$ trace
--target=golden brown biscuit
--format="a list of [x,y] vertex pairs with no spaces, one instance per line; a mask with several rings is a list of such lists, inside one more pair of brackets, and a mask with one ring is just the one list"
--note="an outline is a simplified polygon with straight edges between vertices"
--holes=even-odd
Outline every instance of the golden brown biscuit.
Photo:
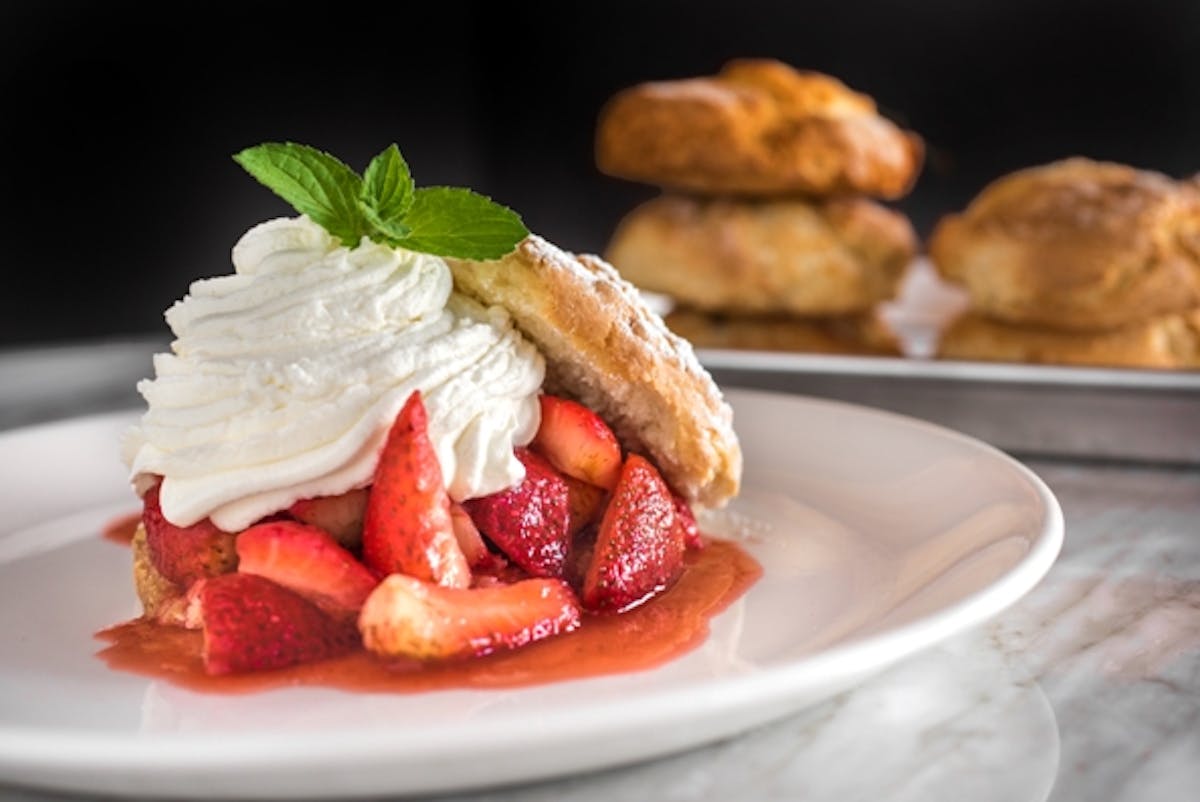
[[870,313],[823,318],[806,318],[790,316],[735,316],[713,315],[693,310],[677,309],[667,315],[664,320],[670,329],[699,348],[775,351],[846,355],[901,356],[902,351],[898,338],[877,314]]
[[718,312],[830,315],[864,311],[893,296],[917,248],[917,238],[907,217],[862,197],[812,202],[800,200],[757,201],[707,200],[668,194],[636,207],[617,226],[605,255],[626,279],[643,289],[666,294],[687,307]]
[[699,364],[690,345],[668,330],[659,316],[646,307],[635,288],[617,274],[614,268],[596,256],[570,254],[533,235],[502,259],[488,262],[448,259],[458,290],[486,304],[501,306],[510,312],[517,326],[537,345],[547,361],[546,389],[574,396],[608,421],[626,446],[652,456],[673,488],[688,499],[707,506],[720,506],[735,495],[739,487],[743,457],[732,424],[732,412],[708,373]]
[[143,607],[143,612],[146,617],[153,618],[163,616],[171,606],[180,602],[183,596],[183,589],[162,575],[151,562],[146,531],[143,525],[139,523],[130,544],[132,553],[135,591]]
[[924,159],[923,140],[879,115],[872,99],[821,73],[796,70],[781,62],[765,59],[741,59],[728,63],[717,76],[644,83],[618,92],[603,106],[598,119],[595,155],[598,169],[611,176],[698,193],[768,196],[801,194],[820,195],[859,193],[890,199],[901,197],[911,189]]
[[971,313],[958,317],[942,335],[937,356],[942,359],[1020,362],[1069,365],[1177,369],[1200,369],[1200,309],[1185,313],[1156,318],[1119,329],[1097,332],[1077,332],[1012,325]]
[[931,259],[943,277],[966,287],[974,309],[1000,320],[1073,330],[1110,329],[1200,306],[1200,188],[1157,173],[1117,164],[1074,158],[1011,173],[988,185],[961,214],[949,215],[938,222],[928,244]]

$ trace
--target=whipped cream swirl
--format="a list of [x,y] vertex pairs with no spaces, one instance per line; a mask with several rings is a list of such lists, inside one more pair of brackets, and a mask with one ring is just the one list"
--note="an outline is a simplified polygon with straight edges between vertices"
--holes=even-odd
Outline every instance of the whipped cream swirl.
[[154,356],[155,378],[137,385],[149,408],[123,440],[123,454],[136,489],[143,492],[158,474],[164,477],[159,496],[165,518],[177,525],[187,526],[208,516],[220,528],[234,532],[303,498],[337,494],[369,484],[389,428],[411,392],[421,390],[428,413],[430,434],[450,496],[457,500],[490,494],[518,483],[525,473],[512,448],[530,442],[539,424],[538,395],[545,371],[542,356],[514,327],[505,309],[484,306],[454,292],[449,266],[438,257],[383,246],[366,240],[348,249],[306,217],[271,220],[249,230],[233,248],[234,274],[196,281],[165,317],[175,336],[171,353]]

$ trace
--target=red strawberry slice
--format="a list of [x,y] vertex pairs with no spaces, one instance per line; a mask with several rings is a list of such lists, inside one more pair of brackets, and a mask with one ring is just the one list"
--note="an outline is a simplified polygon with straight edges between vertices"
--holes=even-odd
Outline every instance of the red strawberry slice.
[[655,467],[640,455],[630,454],[623,467],[617,486],[601,521],[592,559],[584,577],[582,596],[584,607],[595,610],[620,611],[636,605],[669,586],[682,571],[685,546],[683,528],[676,525],[676,508],[671,492]]
[[604,509],[607,493],[604,489],[573,477],[564,476],[568,486],[568,527],[569,533],[572,537],[585,527],[598,521]]
[[673,499],[675,506],[677,526],[681,527],[686,547],[690,549],[700,549],[703,545],[702,537],[694,513],[686,500],[677,494],[673,494]]
[[237,556],[234,544],[236,534],[224,532],[206,518],[195,524],[184,527],[174,525],[164,517],[159,502],[159,486],[158,482],[143,495],[143,524],[146,531],[146,543],[151,563],[162,576],[185,589],[198,579],[229,573],[237,567]]
[[528,449],[518,447],[513,452],[525,466],[526,476],[520,484],[496,494],[465,501],[463,505],[481,533],[492,541],[511,560],[534,576],[562,577],[570,542],[570,512],[568,483],[549,462]]
[[327,659],[352,651],[360,641],[355,626],[326,615],[318,607],[301,596],[264,578],[252,574],[234,573],[202,580],[193,585],[188,594],[188,622],[203,629],[203,659],[207,673],[217,675],[267,670]]
[[427,432],[427,415],[420,393],[415,391],[407,400],[391,429],[377,465],[374,483],[370,491],[363,524],[363,561],[380,575],[403,573],[450,587],[467,587],[471,580],[469,565],[455,536],[449,509],[450,502],[434,449]]
[[565,583],[552,579],[529,579],[512,584],[468,589],[445,588],[402,575],[393,575],[384,580],[368,599],[359,617],[359,626],[366,648],[381,655],[429,660],[476,656],[524,646],[537,640],[575,629],[580,624],[580,611],[577,599]]
[[297,501],[288,510],[290,515],[300,521],[323,529],[343,546],[354,550],[361,546],[362,528],[368,497],[368,489],[353,489],[340,495],[318,497]]
[[377,577],[324,530],[295,521],[275,521],[255,525],[239,534],[236,541],[239,572],[258,575],[290,589],[310,600],[326,611],[336,615],[356,614],[367,597],[378,583]]
[[592,562],[599,527],[594,525],[583,528],[574,538],[571,547],[563,578],[576,591],[577,595],[581,595],[587,571]]
[[498,571],[507,565],[507,561],[501,556],[490,551],[482,535],[466,510],[459,503],[451,502],[450,512],[454,533],[474,576],[473,583],[480,571]]
[[529,448],[546,457],[560,472],[610,491],[616,485],[622,464],[621,448],[615,434],[597,414],[579,402],[544,394],[539,397],[541,406],[541,424]]

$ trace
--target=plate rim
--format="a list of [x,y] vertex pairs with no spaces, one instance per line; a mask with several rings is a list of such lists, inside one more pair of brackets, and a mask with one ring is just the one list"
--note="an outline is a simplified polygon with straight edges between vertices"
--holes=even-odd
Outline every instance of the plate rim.
[[[798,660],[762,667],[748,673],[699,680],[640,699],[638,705],[590,718],[587,738],[604,737],[596,732],[632,727],[641,722],[682,727],[699,718],[733,714],[744,705],[792,696],[841,663],[867,667],[849,673],[867,677],[946,639],[989,620],[1022,598],[1043,579],[1060,554],[1065,532],[1062,509],[1053,492],[1034,471],[1004,451],[971,435],[917,417],[856,403],[803,395],[745,388],[723,388],[736,410],[738,396],[836,409],[877,418],[960,443],[1002,462],[1034,490],[1043,515],[1040,531],[1031,534],[1030,548],[997,578],[955,602],[900,625],[816,651]],[[216,738],[213,734],[114,735],[103,730],[67,733],[44,727],[13,725],[0,719],[0,779],[7,779],[18,764],[32,770],[54,768],[72,774],[103,771],[108,774],[136,771],[146,776],[178,772],[250,767],[286,751],[289,760],[321,760],[344,767],[347,757],[380,759],[413,744],[396,740],[388,728],[336,731],[343,746],[331,755],[329,740],[310,732]],[[69,424],[85,425],[131,418],[141,410],[129,408],[41,422],[0,432],[0,449],[9,438],[35,435]],[[571,711],[557,710],[551,715],[539,715],[537,732],[522,733],[527,742],[538,743],[549,737],[575,739]],[[461,732],[461,724],[443,724],[425,732],[427,749],[437,752],[451,733]],[[476,722],[471,743],[475,749],[509,722],[507,718]],[[645,755],[653,757],[704,744],[706,739]],[[773,719],[797,712],[798,708],[782,703]],[[627,763],[628,758],[593,764],[596,769]],[[408,794],[435,789],[431,786],[391,791]],[[524,780],[550,779],[555,773],[544,773]],[[436,786],[449,791],[476,786]],[[504,734],[510,748],[514,741],[512,732]],[[204,749],[219,740],[222,749]],[[758,719],[752,727],[771,719]]]

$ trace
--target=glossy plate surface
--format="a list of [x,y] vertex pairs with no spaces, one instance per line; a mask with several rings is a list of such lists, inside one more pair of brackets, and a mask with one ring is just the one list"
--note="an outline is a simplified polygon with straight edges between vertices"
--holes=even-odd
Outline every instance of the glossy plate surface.
[[100,415],[0,434],[0,485],[5,513],[0,536],[0,781],[100,793],[206,798],[329,797],[459,790],[534,780],[667,754],[741,732],[832,696],[909,655],[985,620],[1023,596],[1044,576],[1058,554],[1063,534],[1060,506],[1042,482],[1020,464],[983,443],[926,423],[848,404],[748,391],[730,391],[746,461],[743,495],[726,511],[703,518],[712,532],[739,539],[764,567],[764,576],[714,623],[709,639],[693,652],[653,671],[505,691],[448,691],[419,695],[358,694],[314,688],[284,689],[243,696],[201,695],[145,678],[111,671],[93,655],[101,646],[92,633],[137,613],[126,549],[99,536],[106,522],[136,509],[118,459],[117,438],[134,413]]

